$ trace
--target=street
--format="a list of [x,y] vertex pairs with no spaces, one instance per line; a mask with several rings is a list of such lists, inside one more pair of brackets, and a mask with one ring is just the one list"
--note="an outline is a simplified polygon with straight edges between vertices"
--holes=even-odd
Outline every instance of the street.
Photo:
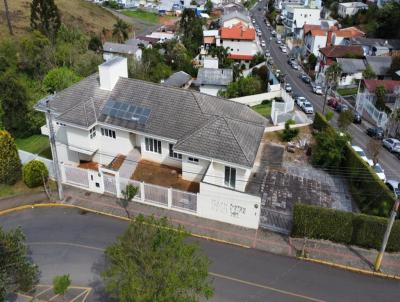
[[[295,259],[254,250],[198,239],[190,239],[198,241],[201,247],[211,260],[210,275],[214,279],[215,293],[212,301],[351,301],[393,301],[400,293],[399,281],[384,279],[353,273]],[[50,284],[54,275],[71,274],[72,285],[90,287],[94,289],[86,301],[110,301],[104,293],[101,283],[100,274],[103,268],[103,254],[105,247],[126,229],[127,223],[113,218],[87,213],[82,213],[75,209],[53,208],[36,208],[13,213],[0,217],[0,225],[6,229],[21,226],[27,237],[27,243],[31,251],[34,262],[39,265],[41,272],[41,283]]]
[[[276,38],[272,38],[270,42],[271,33],[264,21],[264,10],[266,3],[265,1],[261,1],[255,6],[251,12],[252,15],[262,32],[262,37],[266,42],[267,46],[264,50],[269,49],[275,64],[286,76],[285,81],[291,84],[294,94],[303,96],[313,104],[315,112],[316,111],[322,112],[324,97],[313,93],[310,85],[303,82],[300,78],[301,70],[295,70],[287,63],[288,55],[282,52],[276,42]],[[386,150],[382,149],[379,156],[379,162],[382,166],[385,172],[387,179],[400,180],[400,161],[392,154]],[[348,130],[353,139],[352,144],[359,146],[371,157],[368,150],[367,145],[370,139],[365,132],[370,125],[367,126],[365,120],[361,125],[351,124]],[[332,109],[327,106],[326,105],[325,112]],[[339,115],[335,112],[335,119]],[[262,7],[261,11],[257,10]]]

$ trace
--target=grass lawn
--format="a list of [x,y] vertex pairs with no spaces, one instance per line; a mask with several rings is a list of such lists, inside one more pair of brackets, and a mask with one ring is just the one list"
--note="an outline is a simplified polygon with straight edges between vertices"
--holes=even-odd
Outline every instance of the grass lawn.
[[141,10],[126,10],[122,11],[122,13],[127,16],[139,19],[148,23],[155,24],[159,23],[159,18],[160,18],[158,14]]
[[[26,194],[36,192],[44,191],[43,185],[35,188],[28,188],[21,179],[20,181],[13,185],[0,184],[0,198],[10,196],[21,194]],[[49,184],[52,192],[54,192],[57,188],[56,183],[53,181],[49,180]]]
[[271,112],[272,102],[269,102],[265,104],[261,104],[251,107],[252,109],[260,114],[265,117],[269,117],[271,114]]
[[337,91],[341,96],[344,96],[353,95],[357,94],[358,88],[359,87],[353,87],[351,88],[338,88]]
[[25,138],[19,138],[15,140],[18,149],[26,151],[32,153],[51,159],[51,151],[50,146],[49,139],[47,136],[41,135],[32,135],[32,136]]

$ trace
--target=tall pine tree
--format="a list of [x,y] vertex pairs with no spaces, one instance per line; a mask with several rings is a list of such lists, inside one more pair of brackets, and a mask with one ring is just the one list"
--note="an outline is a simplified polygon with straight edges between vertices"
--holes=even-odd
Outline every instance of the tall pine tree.
[[0,130],[0,184],[7,184],[11,185],[16,183],[21,177],[21,163],[17,149],[14,140],[8,132],[4,130]]
[[53,0],[33,0],[31,4],[31,27],[33,30],[37,30],[47,36],[50,40],[54,41],[56,37],[58,31],[61,25],[61,21],[60,16],[58,9]]

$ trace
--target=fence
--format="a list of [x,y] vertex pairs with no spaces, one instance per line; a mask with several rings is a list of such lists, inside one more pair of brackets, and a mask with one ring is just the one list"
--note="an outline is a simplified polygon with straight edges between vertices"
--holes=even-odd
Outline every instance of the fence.
[[182,191],[174,189],[172,189],[172,207],[175,208],[186,210],[190,211],[197,212],[197,194]]
[[104,191],[111,194],[116,195],[117,195],[116,178],[114,175],[103,173]]
[[359,93],[357,96],[356,106],[356,110],[362,114],[362,113],[366,112],[373,123],[374,123],[379,127],[386,128],[388,120],[388,117],[386,113],[382,111],[380,111],[376,108],[371,99],[371,95],[367,93]]
[[46,166],[48,170],[50,179],[51,178],[55,178],[55,173],[54,168],[53,161],[43,157],[37,155],[32,153],[21,150],[18,150],[18,151],[20,158],[22,164],[25,164],[32,160],[37,160],[43,162]]
[[89,188],[89,179],[88,170],[70,166],[62,166],[64,169],[65,175],[65,182],[74,185],[86,188]]
[[145,183],[144,186],[144,197],[146,201],[154,202],[157,203],[161,204],[165,206],[168,206],[169,202],[168,201],[168,188],[163,187],[155,185]]
[[294,101],[292,97],[285,91],[280,92],[282,97],[284,101],[285,102],[278,102],[274,101],[272,102],[271,113],[271,117],[272,121],[275,126],[279,124],[279,116],[283,114],[286,114],[293,111],[294,109]]

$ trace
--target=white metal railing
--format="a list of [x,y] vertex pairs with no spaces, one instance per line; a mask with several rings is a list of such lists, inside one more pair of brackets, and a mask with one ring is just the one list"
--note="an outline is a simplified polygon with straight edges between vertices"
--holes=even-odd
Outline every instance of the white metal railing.
[[76,167],[69,166],[63,165],[65,174],[65,181],[68,183],[86,188],[89,188],[89,179],[88,170]]
[[152,202],[159,203],[163,205],[168,206],[168,188],[146,183],[144,183],[144,200]]
[[356,110],[361,113],[366,112],[368,115],[376,125],[376,126],[381,127],[385,129],[387,125],[389,119],[387,114],[383,111],[378,110],[375,106],[373,102],[370,94],[366,93],[360,93],[357,95],[356,106]]
[[197,211],[197,194],[178,190],[174,189],[172,189],[172,207],[175,208],[192,211],[195,212]]

